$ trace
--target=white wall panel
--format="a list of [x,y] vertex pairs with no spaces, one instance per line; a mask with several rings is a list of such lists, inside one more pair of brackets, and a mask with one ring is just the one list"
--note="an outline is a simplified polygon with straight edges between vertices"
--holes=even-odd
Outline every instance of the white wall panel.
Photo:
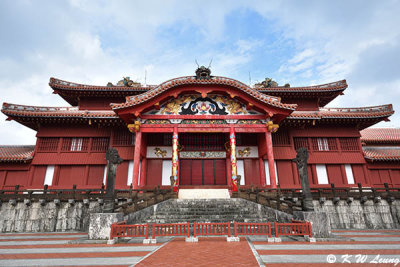
[[327,172],[326,165],[322,164],[317,164],[316,166],[316,170],[317,174],[318,184],[329,184]]
[[237,160],[237,174],[242,176],[241,177],[240,185],[245,185],[245,181],[244,166],[244,161],[242,160]]
[[346,164],[345,167],[345,168],[347,179],[348,184],[355,184],[352,168],[350,164]]
[[163,160],[162,165],[162,185],[171,185],[170,178],[170,177],[172,173],[172,160]]
[[44,185],[46,185],[46,184],[50,186],[51,185],[52,185],[53,178],[54,176],[54,172],[55,166],[53,165],[48,165],[46,169],[45,177],[44,181]]
[[128,186],[131,185],[131,184],[133,180],[133,160],[129,161],[128,165],[128,169],[127,184]]

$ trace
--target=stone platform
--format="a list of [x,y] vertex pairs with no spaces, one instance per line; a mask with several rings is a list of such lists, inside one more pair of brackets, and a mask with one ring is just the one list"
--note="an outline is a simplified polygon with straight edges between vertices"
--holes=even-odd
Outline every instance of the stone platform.
[[227,189],[180,189],[179,191],[178,198],[181,199],[229,199],[230,197],[229,190]]

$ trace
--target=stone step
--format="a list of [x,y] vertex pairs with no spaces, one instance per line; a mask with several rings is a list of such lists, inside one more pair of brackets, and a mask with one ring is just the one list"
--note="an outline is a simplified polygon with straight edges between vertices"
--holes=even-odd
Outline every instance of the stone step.
[[253,202],[242,199],[171,199],[129,215],[125,219],[130,223],[174,223],[197,222],[261,222],[274,221],[282,217],[281,221],[289,221],[291,215],[266,207],[260,205]]
[[230,223],[237,222],[255,223],[266,222],[264,223],[269,222],[268,220],[252,219],[243,219],[227,220],[223,219],[203,220],[194,219],[180,220],[173,220],[175,219],[167,220],[163,220],[159,219],[161,220],[149,220],[139,223],[157,223],[161,224],[166,223],[187,223],[187,222],[191,223],[195,222],[200,223],[208,223],[210,222],[215,223],[219,223],[232,222]]
[[227,217],[238,216],[252,216],[263,217],[263,215],[262,214],[246,213],[212,213],[214,214],[206,213],[186,213],[176,214],[178,213],[170,214],[160,213],[156,213],[155,217],[156,216],[161,217],[161,216],[166,217],[189,217],[208,216],[223,216]]
[[189,216],[171,216],[155,215],[148,218],[159,219],[166,219],[170,218],[171,219],[177,219],[196,218],[225,218],[229,219],[242,218],[258,218],[269,219],[273,219],[273,218],[265,216],[251,216],[241,215],[233,216],[215,215],[207,215]]
[[230,199],[229,189],[180,189],[178,194],[178,198],[181,199]]
[[207,210],[157,210],[157,213],[160,214],[248,214],[259,213],[262,211],[242,210],[211,210],[213,211]]

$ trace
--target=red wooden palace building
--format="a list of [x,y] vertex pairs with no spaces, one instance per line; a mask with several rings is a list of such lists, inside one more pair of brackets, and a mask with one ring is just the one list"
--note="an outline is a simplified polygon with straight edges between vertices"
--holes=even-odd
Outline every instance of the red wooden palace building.
[[385,182],[392,186],[400,186],[400,129],[365,129],[383,120],[387,120],[394,112],[391,105],[357,108],[324,108],[348,87],[345,80],[322,85],[302,87],[278,86],[264,82],[251,87],[231,78],[210,76],[210,69],[202,67],[196,71],[196,75],[172,79],[156,86],[142,86],[125,78],[116,85],[98,86],[84,85],[51,78],[49,86],[73,107],[42,107],[3,103],[2,111],[8,118],[37,131],[37,141],[35,146],[0,146],[0,188],[6,188],[17,184],[24,188],[42,188],[45,183],[51,188],[71,188],[74,184],[79,188],[99,188],[106,180],[105,150],[109,147],[116,147],[124,161],[117,167],[116,188],[127,188],[132,184],[133,188],[175,185],[175,188],[210,187],[235,189],[237,183],[246,186],[293,188],[299,188],[300,184],[296,165],[292,160],[296,155],[296,148],[305,147],[309,150],[309,179],[312,187],[323,186],[333,183],[337,186],[355,186],[358,182],[365,186],[380,186]]

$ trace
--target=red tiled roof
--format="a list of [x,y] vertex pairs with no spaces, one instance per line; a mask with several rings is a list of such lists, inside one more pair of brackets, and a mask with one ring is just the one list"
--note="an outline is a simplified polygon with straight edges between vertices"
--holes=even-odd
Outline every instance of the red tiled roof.
[[319,92],[338,91],[342,91],[348,87],[346,80],[343,80],[339,81],[325,84],[319,85],[300,87],[286,87],[282,86],[276,87],[270,87],[266,88],[261,86],[255,86],[254,88],[257,90],[268,93],[269,92]]
[[65,117],[88,118],[100,118],[115,119],[119,119],[119,118],[114,111],[110,110],[94,111],[90,110],[80,110],[76,107],[47,107],[31,106],[19,105],[7,103],[3,103],[2,111],[5,115],[9,116],[13,116],[44,117]]
[[334,82],[326,84],[310,86],[298,87],[285,87],[283,86],[266,88],[259,85],[255,85],[254,88],[259,91],[268,95],[281,97],[286,100],[283,102],[290,102],[296,99],[303,98],[309,98],[318,99],[318,103],[320,107],[324,107],[330,102],[335,99],[338,95],[343,94],[343,92],[348,86],[345,79],[340,81]]
[[[111,86],[113,87],[103,86],[89,85],[70,82],[55,78],[51,77],[49,83],[50,86],[54,89],[84,90],[88,90],[115,91],[147,91],[151,89],[155,88],[162,85],[152,85],[135,87],[119,86]],[[264,88],[260,86],[254,86],[254,89],[258,91],[273,92],[299,92],[334,91],[338,91],[344,90],[348,86],[345,79],[340,81],[319,85],[299,87],[276,87]],[[190,77],[194,79],[193,76],[188,76],[180,78],[173,79],[173,80],[185,78]],[[229,78],[213,76],[216,78],[223,78],[227,79]],[[235,81],[237,80],[230,79],[229,80]]]
[[399,143],[400,141],[400,128],[368,128],[360,132],[361,134],[361,141],[367,143]]
[[28,161],[32,159],[35,146],[31,145],[28,145],[24,146],[0,146],[0,162],[15,162]]
[[[50,78],[49,84],[54,91],[66,101],[73,106],[77,106],[79,103],[79,97],[88,97],[119,98],[123,99],[128,96],[132,95],[136,95],[149,90],[154,87],[154,85],[144,86],[134,86],[130,87],[126,86],[98,86],[81,84],[69,82],[54,78]],[[115,100],[110,102],[116,102]]]
[[339,119],[346,118],[354,119],[371,118],[384,118],[389,116],[393,114],[394,112],[391,104],[385,105],[369,107],[355,108],[322,108],[318,111],[294,111],[287,119],[313,119],[336,118],[341,118]]
[[190,76],[181,77],[169,80],[150,90],[146,92],[139,95],[131,96],[128,98],[126,103],[116,104],[111,104],[113,109],[120,109],[137,105],[145,102],[153,98],[157,95],[164,92],[173,87],[180,85],[196,84],[200,85],[205,84],[209,84],[228,85],[233,86],[248,94],[262,102],[277,107],[290,110],[295,110],[297,106],[296,104],[287,104],[281,103],[279,98],[263,94],[245,84],[233,79],[228,78],[224,77],[214,76],[210,79],[196,79],[196,77]]
[[321,117],[320,112],[318,111],[294,111],[294,112],[290,114],[287,118],[290,119],[320,119]]
[[399,161],[400,159],[400,147],[392,147],[394,148],[388,147],[363,147],[363,150],[364,156],[367,160],[376,161]]
[[53,78],[50,78],[49,85],[54,89],[65,89],[69,90],[86,91],[99,91],[97,90],[104,91],[116,92],[123,91],[133,92],[140,91],[146,91],[156,87],[155,85],[141,86],[136,87],[120,86],[114,86],[110,87],[106,86],[101,86],[89,85],[81,84],[65,81],[55,78],[51,77]]

